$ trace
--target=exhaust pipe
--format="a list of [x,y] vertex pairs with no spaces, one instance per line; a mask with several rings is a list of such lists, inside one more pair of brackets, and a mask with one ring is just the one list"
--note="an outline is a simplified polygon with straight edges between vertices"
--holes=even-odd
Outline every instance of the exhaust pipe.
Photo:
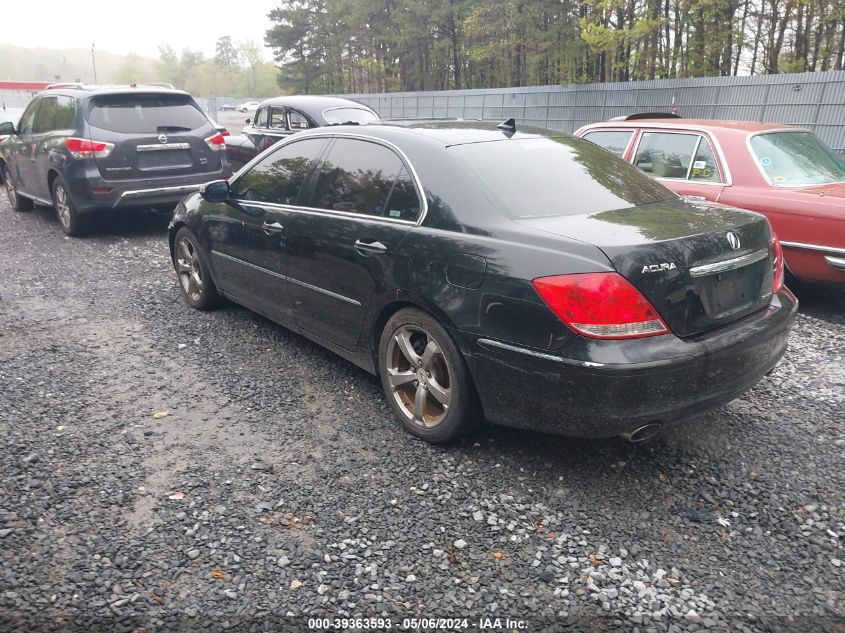
[[649,423],[644,425],[623,433],[619,436],[623,439],[630,443],[642,443],[654,438],[659,434],[662,428],[661,424],[657,423]]

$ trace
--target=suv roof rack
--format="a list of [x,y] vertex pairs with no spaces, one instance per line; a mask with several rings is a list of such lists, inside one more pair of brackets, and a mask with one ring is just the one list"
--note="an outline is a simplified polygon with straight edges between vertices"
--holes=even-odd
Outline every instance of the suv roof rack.
[[628,115],[624,115],[611,118],[610,121],[628,121],[650,119],[671,119],[682,118],[681,116],[673,112],[666,113],[662,112],[644,112],[640,113],[636,113]]
[[46,86],[45,90],[58,89],[69,88],[84,89],[88,87],[80,82],[60,82],[58,83],[53,83]]

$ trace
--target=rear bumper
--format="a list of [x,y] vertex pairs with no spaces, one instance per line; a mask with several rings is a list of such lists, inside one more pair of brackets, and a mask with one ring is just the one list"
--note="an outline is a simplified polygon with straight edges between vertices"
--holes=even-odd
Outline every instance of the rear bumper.
[[64,177],[77,210],[82,213],[88,213],[97,210],[109,210],[158,207],[165,208],[172,208],[186,195],[197,190],[202,184],[228,175],[228,162],[224,159],[220,169],[214,171],[151,179],[121,180],[104,180],[93,161],[79,161],[73,165],[69,165]]
[[481,337],[469,343],[467,358],[487,419],[496,424],[582,437],[612,437],[652,422],[669,424],[719,407],[747,391],[777,364],[786,350],[788,333],[797,310],[797,301],[787,289],[773,298],[769,307],[738,322],[701,336],[683,340],[671,335],[638,340],[637,346],[626,345],[624,362],[608,363],[568,358],[551,353],[517,347]]

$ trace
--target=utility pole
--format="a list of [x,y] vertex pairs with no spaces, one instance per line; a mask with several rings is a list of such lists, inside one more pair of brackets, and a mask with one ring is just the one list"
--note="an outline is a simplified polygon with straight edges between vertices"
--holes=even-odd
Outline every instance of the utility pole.
[[97,78],[96,63],[95,58],[94,43],[92,43],[91,51],[92,55],[92,62],[94,78],[94,84],[98,84]]

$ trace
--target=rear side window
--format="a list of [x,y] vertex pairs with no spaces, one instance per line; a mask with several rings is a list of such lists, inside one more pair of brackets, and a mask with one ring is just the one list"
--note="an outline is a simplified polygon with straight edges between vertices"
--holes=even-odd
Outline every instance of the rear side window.
[[53,96],[43,98],[41,107],[36,118],[35,124],[34,133],[44,133],[56,130],[66,130],[74,126],[75,112],[75,100],[67,96]]
[[633,134],[633,131],[627,130],[616,131],[618,130],[608,130],[604,131],[599,131],[589,132],[582,137],[600,146],[621,158],[625,151]]
[[453,146],[448,150],[462,161],[467,171],[490,200],[508,214],[522,218],[572,215],[616,210],[666,200],[677,200],[677,196],[662,185],[592,143],[572,137],[512,139]]
[[304,114],[295,110],[288,109],[288,114],[289,126],[291,130],[309,129],[309,125],[308,121]]
[[239,178],[235,186],[235,199],[287,205],[296,204],[302,187],[309,172],[326,147],[328,139],[308,139],[285,145],[267,156]]
[[134,134],[150,134],[164,132],[192,131],[210,125],[208,118],[196,107],[190,97],[179,95],[158,95],[127,94],[123,95],[103,95],[94,98],[87,120],[91,126],[110,131]]
[[366,215],[413,221],[419,216],[420,202],[405,165],[394,151],[378,143],[342,138],[338,138],[326,158],[321,164],[318,171],[312,200],[309,205],[316,208]]

